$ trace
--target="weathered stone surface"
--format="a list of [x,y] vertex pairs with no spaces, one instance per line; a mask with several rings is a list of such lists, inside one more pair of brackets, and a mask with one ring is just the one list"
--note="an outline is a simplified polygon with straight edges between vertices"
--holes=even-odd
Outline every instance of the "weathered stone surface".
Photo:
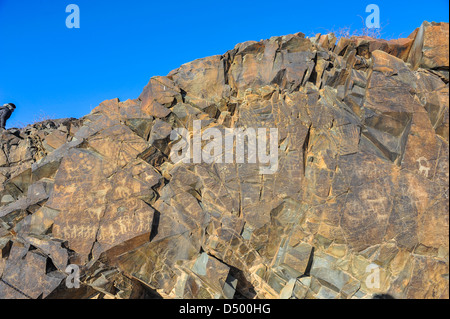
[[376,39],[366,36],[355,36],[350,39],[350,41],[347,39],[340,39],[340,43],[338,43],[337,47],[334,51],[339,54],[352,49],[361,49],[368,48],[368,52],[372,52],[378,50],[385,52],[406,62],[408,58],[414,39],[408,38],[393,39],[388,41],[383,39]]
[[[397,298],[448,298],[449,232],[449,150],[448,23],[425,23],[408,38],[388,41],[363,37],[336,40],[333,34],[306,38],[302,33],[242,43],[224,54],[197,60],[184,65],[165,76],[152,77],[138,99],[122,102],[117,99],[105,101],[82,119],[46,121],[21,130],[13,129],[1,133],[0,156],[0,298],[284,298],[370,298],[377,293],[388,293]],[[172,162],[169,156],[176,142],[170,139],[173,128],[184,128],[193,136],[195,120],[201,121],[202,131],[214,127],[225,133],[228,128],[277,128],[278,164],[274,174],[261,174],[260,163],[193,163]],[[67,265],[78,265],[82,275],[80,289],[68,289],[65,284]]]
[[448,83],[449,79],[449,44],[448,40],[449,36],[449,23],[430,23],[425,21],[422,26],[410,35],[410,38],[414,38],[414,42],[411,49],[408,59],[408,61],[414,69],[420,68],[429,69],[434,71]]
[[17,241],[12,247],[5,265],[0,283],[0,295],[4,298],[16,299],[45,298],[58,286],[65,277],[62,273],[48,268],[48,257],[44,255],[49,251],[42,254],[38,251],[34,251],[30,250],[30,244],[21,244]]

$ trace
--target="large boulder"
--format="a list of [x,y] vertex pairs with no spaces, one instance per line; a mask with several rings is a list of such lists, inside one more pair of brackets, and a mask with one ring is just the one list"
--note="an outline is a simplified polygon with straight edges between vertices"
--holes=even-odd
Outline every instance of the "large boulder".
[[[449,182],[448,23],[425,23],[408,38],[388,41],[363,37],[336,40],[333,34],[307,38],[301,33],[239,44],[224,54],[187,63],[166,76],[152,77],[138,99],[121,102],[117,99],[105,101],[83,118],[44,122],[19,130],[2,131],[0,150],[0,298],[369,298],[378,293],[388,293],[397,298],[448,298],[449,234]],[[184,129],[189,137],[212,128],[226,135],[229,129],[278,129],[272,142],[278,150],[274,171],[261,170],[262,161],[225,162],[216,156],[212,162],[172,161],[171,152],[177,143],[174,129]],[[69,289],[66,279],[73,279],[75,269],[79,269],[80,289]],[[218,148],[225,157],[232,155],[222,145]]]

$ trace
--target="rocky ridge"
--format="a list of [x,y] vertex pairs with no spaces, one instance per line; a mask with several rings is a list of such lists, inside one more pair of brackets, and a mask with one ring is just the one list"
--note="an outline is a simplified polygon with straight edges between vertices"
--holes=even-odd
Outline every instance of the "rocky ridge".
[[[425,23],[407,38],[389,41],[362,37],[336,39],[332,34],[306,38],[302,33],[242,43],[224,54],[200,59],[183,65],[166,76],[153,77],[138,99],[122,102],[117,99],[105,101],[84,118],[44,121],[21,130],[13,129],[0,133],[0,298],[371,298],[374,293],[388,293],[397,298],[448,298],[449,237],[449,41],[449,23]],[[274,175],[260,175],[258,164],[174,164],[168,158],[174,143],[169,137],[173,129],[183,127],[191,131],[194,120],[202,120],[202,129],[242,127],[279,128],[279,169]],[[81,288],[66,288],[67,265],[80,267]]]

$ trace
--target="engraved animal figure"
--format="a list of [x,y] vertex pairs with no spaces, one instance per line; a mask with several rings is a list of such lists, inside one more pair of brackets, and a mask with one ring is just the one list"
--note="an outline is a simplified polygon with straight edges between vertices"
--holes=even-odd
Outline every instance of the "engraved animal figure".
[[[426,177],[428,177],[430,169],[430,167],[428,167],[429,164],[427,159],[424,157],[420,157],[417,161],[419,164],[419,173],[425,176]],[[423,164],[424,162],[426,163],[425,165]]]

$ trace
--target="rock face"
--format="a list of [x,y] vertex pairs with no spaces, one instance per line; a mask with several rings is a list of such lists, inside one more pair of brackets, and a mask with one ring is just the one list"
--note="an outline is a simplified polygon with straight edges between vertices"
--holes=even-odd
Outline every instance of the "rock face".
[[[43,122],[20,130],[4,131],[1,136],[0,163],[0,298],[370,298],[377,293],[388,293],[397,298],[449,298],[449,92],[448,23],[425,23],[408,38],[389,41],[363,37],[337,40],[333,35],[320,35],[309,39],[300,33],[257,42],[245,42],[224,54],[187,63],[166,76],[153,77],[138,99],[121,102],[116,99],[104,102],[84,118]],[[184,128],[193,133],[193,122],[200,120],[203,132],[209,128],[278,128],[278,169],[275,174],[261,175],[258,163],[172,163],[169,155],[176,142],[171,140],[172,129]],[[80,288],[67,288],[69,264],[80,269]]]

